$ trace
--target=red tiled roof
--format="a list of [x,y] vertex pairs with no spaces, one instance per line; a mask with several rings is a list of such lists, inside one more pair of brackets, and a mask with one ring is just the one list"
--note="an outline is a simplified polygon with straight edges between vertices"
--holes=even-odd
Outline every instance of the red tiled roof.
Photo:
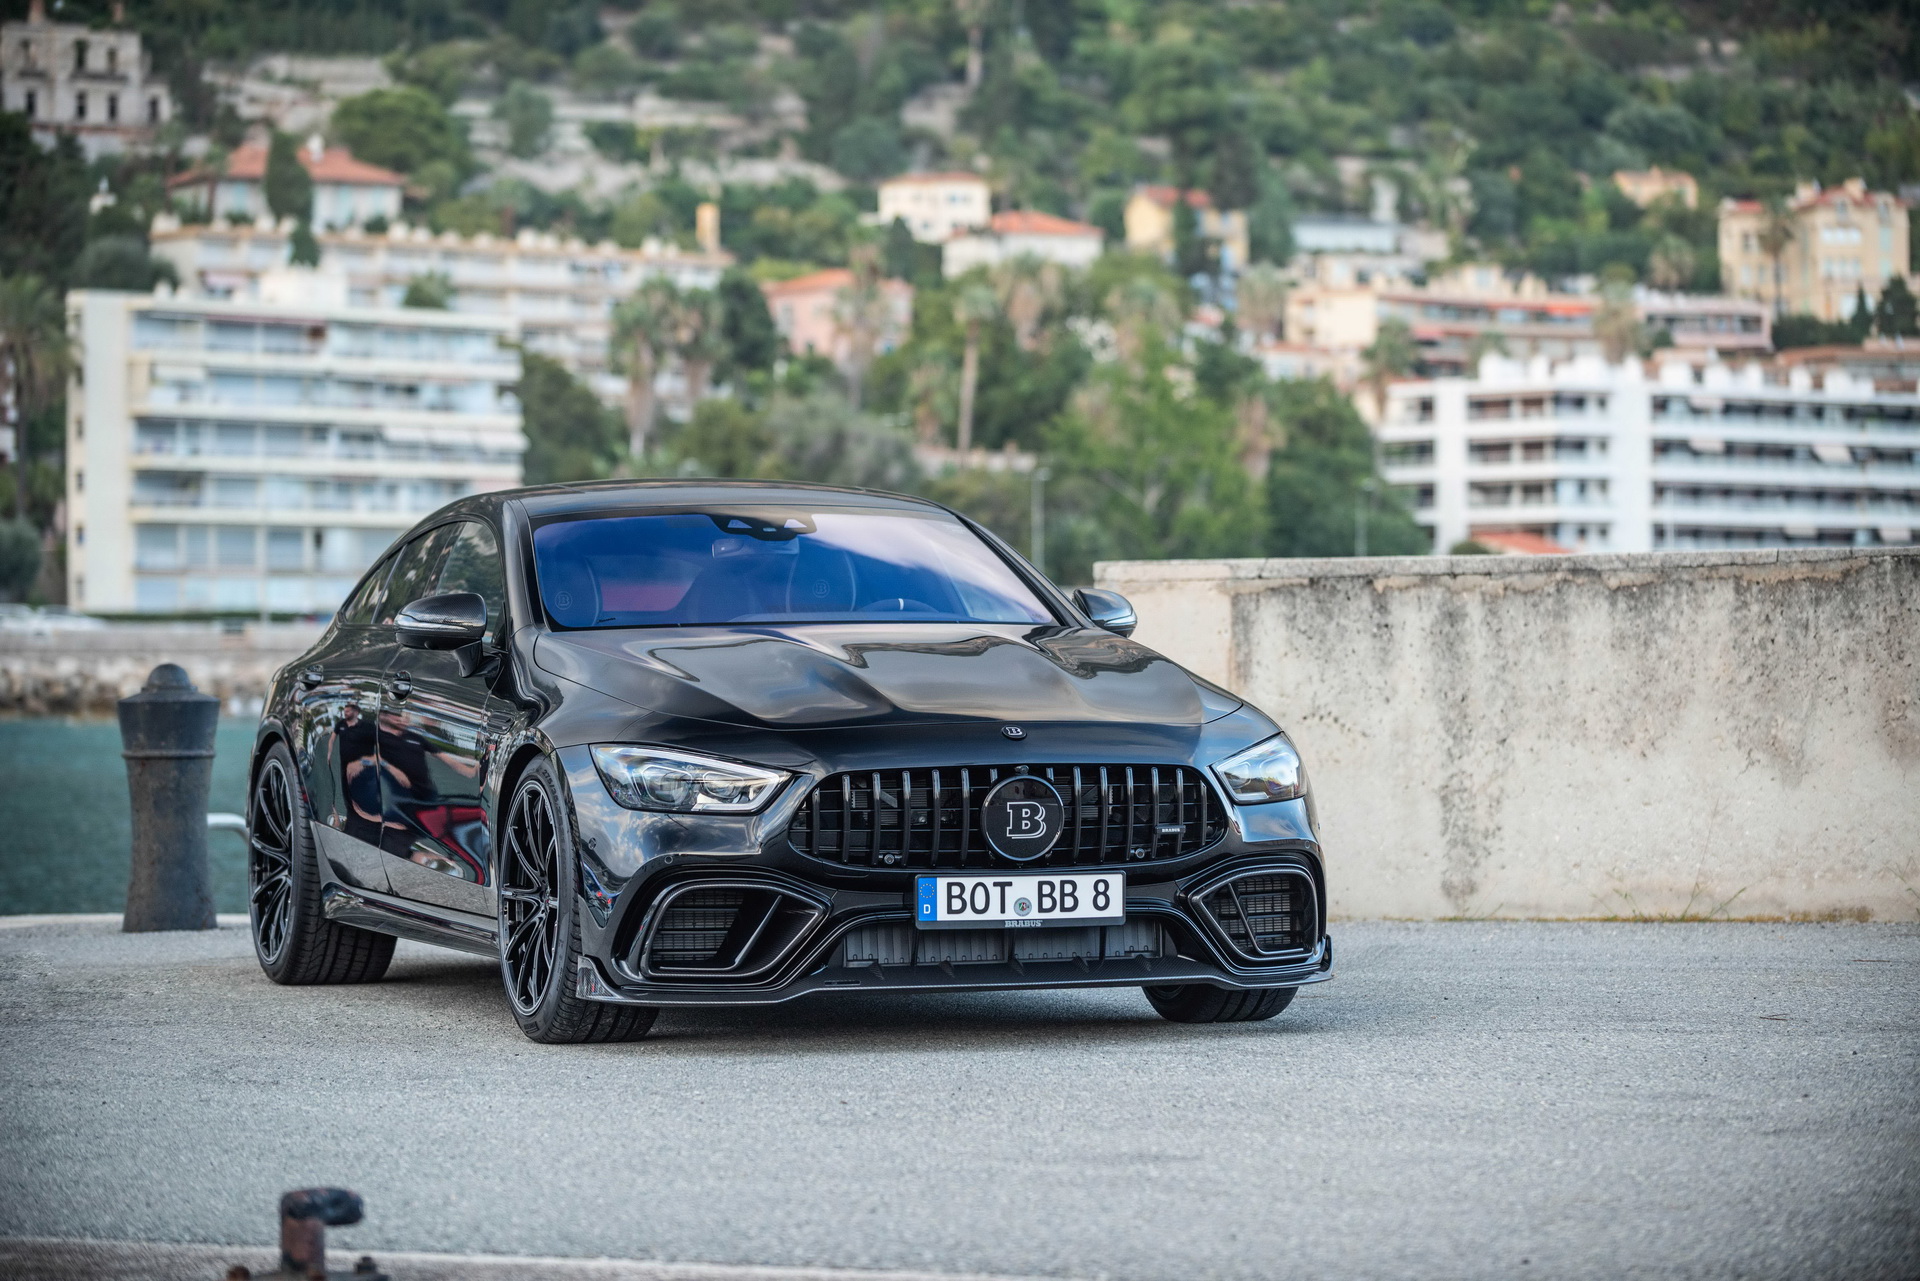
[[829,268],[783,281],[769,282],[761,284],[762,293],[770,299],[790,295],[826,290],[836,290],[848,287],[853,283],[853,272],[846,268]]
[[1571,554],[1572,549],[1559,545],[1539,534],[1519,531],[1473,532],[1473,540],[1501,552],[1511,554],[1539,555]]
[[[298,150],[299,161],[314,181],[339,184],[400,187],[404,184],[403,176],[393,171],[357,159],[345,147],[326,147],[317,161],[304,143]],[[228,156],[223,175],[232,180],[257,182],[264,180],[269,150],[261,144],[244,144]],[[168,180],[169,188],[204,182],[216,176],[209,169],[198,167]]]
[[1012,210],[993,215],[990,221],[991,230],[998,233],[1009,234],[1075,236],[1100,235],[1102,230],[1095,226],[1038,211],[1024,210]]
[[[1162,207],[1171,207],[1180,197],[1180,191],[1172,186],[1160,185],[1146,185],[1139,189],[1146,197]],[[1189,206],[1197,209],[1213,207],[1213,203],[1209,194],[1203,190],[1189,189],[1184,194]]]

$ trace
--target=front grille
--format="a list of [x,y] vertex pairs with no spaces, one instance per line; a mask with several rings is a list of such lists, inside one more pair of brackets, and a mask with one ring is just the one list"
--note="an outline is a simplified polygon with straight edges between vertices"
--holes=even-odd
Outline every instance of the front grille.
[[1314,930],[1313,905],[1309,882],[1298,874],[1260,873],[1233,879],[1204,895],[1201,904],[1235,948],[1251,958],[1309,948]]
[[[798,853],[848,865],[919,868],[987,866],[996,859],[980,828],[980,803],[994,783],[1019,771],[1009,765],[848,772],[829,776],[801,803],[787,835]],[[1065,802],[1065,827],[1047,855],[1022,865],[1032,867],[1119,863],[1184,857],[1211,846],[1224,835],[1227,816],[1199,770],[1181,766],[1041,765],[1026,771],[1053,784]]]
[[710,964],[716,958],[744,903],[745,891],[736,887],[690,890],[675,897],[661,914],[661,919],[650,940],[651,960],[656,967],[671,969]]

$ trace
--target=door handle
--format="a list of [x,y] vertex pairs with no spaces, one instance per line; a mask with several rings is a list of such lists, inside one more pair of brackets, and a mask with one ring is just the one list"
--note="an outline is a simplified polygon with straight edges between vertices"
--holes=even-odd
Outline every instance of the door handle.
[[409,697],[413,689],[409,674],[401,673],[389,679],[386,688],[387,695],[396,700],[404,700]]
[[318,666],[309,666],[300,673],[299,680],[304,687],[311,688],[319,685],[324,682],[325,676],[323,670]]

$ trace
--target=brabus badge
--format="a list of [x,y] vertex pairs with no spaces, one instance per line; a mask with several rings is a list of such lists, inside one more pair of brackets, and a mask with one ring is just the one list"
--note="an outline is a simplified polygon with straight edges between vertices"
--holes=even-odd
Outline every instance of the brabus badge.
[[1013,740],[1023,739],[1026,735],[1026,731],[1022,727],[1015,725],[1003,725],[1000,732],[1006,737]]

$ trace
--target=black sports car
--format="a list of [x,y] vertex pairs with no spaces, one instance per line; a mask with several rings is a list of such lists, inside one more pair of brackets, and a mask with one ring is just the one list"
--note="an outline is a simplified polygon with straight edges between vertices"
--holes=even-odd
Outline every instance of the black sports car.
[[1135,615],[1120,595],[1085,589],[1068,598],[984,528],[929,501],[870,492],[755,482],[611,482],[529,488],[462,499],[425,520],[364,576],[315,647],[275,676],[257,737],[249,800],[251,921],[260,965],[281,984],[373,981],[385,972],[398,936],[497,957],[515,1018],[539,1042],[599,1041],[642,1036],[662,1006],[771,1003],[816,993],[1136,985],[1166,1018],[1200,1023],[1270,1018],[1331,969],[1322,862],[1305,775],[1290,741],[1266,715],[1128,638]]

